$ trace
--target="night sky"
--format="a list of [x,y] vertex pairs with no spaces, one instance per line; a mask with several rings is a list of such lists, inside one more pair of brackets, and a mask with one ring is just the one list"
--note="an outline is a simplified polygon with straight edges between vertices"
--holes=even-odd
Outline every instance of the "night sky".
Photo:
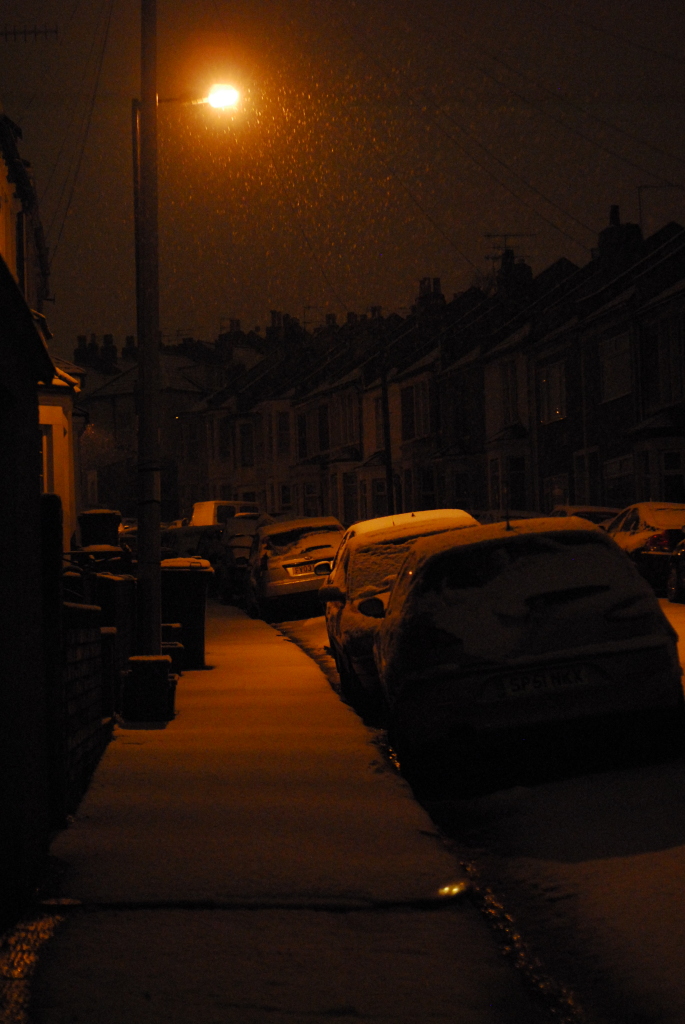
[[[685,4],[672,0],[407,0],[159,0],[159,97],[204,94],[214,81],[230,81],[244,92],[240,111],[230,115],[199,106],[160,106],[160,254],[162,331],[170,343],[187,334],[212,341],[231,316],[246,328],[267,324],[271,308],[317,323],[327,312],[364,311],[374,304],[404,314],[416,295],[419,277],[441,277],[447,298],[490,271],[498,242],[484,235],[506,232],[530,235],[510,242],[537,272],[561,256],[585,263],[614,202],[625,220],[638,220],[637,186],[685,185]],[[135,331],[130,135],[130,101],[139,91],[139,26],[136,0],[4,0],[0,25],[59,27],[59,38],[0,42],[0,103],[24,131],[22,155],[32,162],[53,263],[51,287],[56,301],[46,309],[58,353],[70,357],[77,333],[114,333],[116,344]],[[644,227],[647,235],[672,218],[685,224],[685,191],[663,187],[643,190]]]

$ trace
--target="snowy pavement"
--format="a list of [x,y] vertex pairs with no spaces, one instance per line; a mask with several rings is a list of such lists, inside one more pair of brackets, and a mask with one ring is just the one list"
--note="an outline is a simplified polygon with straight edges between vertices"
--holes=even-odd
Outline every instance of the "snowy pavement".
[[[544,1001],[527,991],[471,902],[464,872],[403,780],[385,764],[373,742],[374,736],[335,695],[315,664],[277,630],[232,608],[212,605],[207,622],[207,671],[184,672],[177,690],[177,717],[164,728],[118,728],[71,826],[56,837],[50,853],[63,870],[50,909],[61,922],[52,938],[43,926],[30,1015],[31,1024],[310,1024],[332,1020],[368,1020],[380,1024],[421,1024],[425,1021],[465,1024],[542,1024],[550,1019]],[[16,944],[26,979],[24,932]],[[0,990],[0,1019],[25,1024],[26,1013],[3,1018]]]
[[[576,995],[586,1019],[594,1024],[682,1024],[685,1019],[685,791],[685,759],[627,770],[608,771],[529,787],[518,787],[472,801],[445,801],[428,807],[436,822],[456,841],[462,857],[486,891],[491,888],[513,919],[529,951],[540,958],[546,971]],[[280,628],[320,662],[327,657],[324,619],[281,624]],[[661,600],[662,608],[682,639],[679,645],[681,663],[685,663],[685,607]]]

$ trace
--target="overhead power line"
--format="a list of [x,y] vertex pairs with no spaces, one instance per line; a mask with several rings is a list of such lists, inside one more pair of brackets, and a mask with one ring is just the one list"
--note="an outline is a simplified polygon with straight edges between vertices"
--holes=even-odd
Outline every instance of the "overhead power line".
[[[594,235],[594,230],[562,207],[516,171],[505,161],[494,153],[423,90],[417,89],[424,102],[434,109],[439,116],[443,117],[490,158],[523,184],[522,185],[589,233]],[[555,222],[543,214],[515,192],[488,167],[476,159],[468,149],[457,141],[450,132],[446,131],[438,119],[429,115],[425,109],[421,109],[419,113],[430,120],[440,132],[462,151],[473,163],[491,177],[503,188],[519,202],[530,209],[547,224],[581,248],[589,248]],[[398,90],[410,103],[412,110],[416,113],[417,104],[413,96],[397,84],[396,77],[387,70],[377,56],[371,53],[343,26],[338,27],[351,41],[395,86]]]
[[60,243],[66,221],[70,211],[84,153],[90,130],[91,122],[99,85],[111,22],[114,0],[110,0],[106,24],[99,55],[95,81],[93,89],[84,132],[67,204],[56,241],[52,250],[50,263],[53,264]]

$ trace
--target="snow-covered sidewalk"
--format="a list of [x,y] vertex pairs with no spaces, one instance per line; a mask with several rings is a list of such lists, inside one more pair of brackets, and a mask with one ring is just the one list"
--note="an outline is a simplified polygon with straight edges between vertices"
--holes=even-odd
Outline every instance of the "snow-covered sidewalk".
[[386,767],[373,744],[373,734],[340,702],[315,664],[278,631],[231,608],[212,607],[208,624],[207,671],[185,673],[178,686],[178,717],[163,730],[117,730],[72,826],[57,838],[51,851],[65,869],[58,897],[74,901],[57,933],[43,948],[34,984],[32,1019],[36,1024],[125,1024],[216,1024],[370,1018],[381,1024],[441,1020],[463,1024],[533,1024],[548,1018],[530,999],[467,895],[451,902],[437,895],[443,886],[462,881],[464,874],[403,781]]

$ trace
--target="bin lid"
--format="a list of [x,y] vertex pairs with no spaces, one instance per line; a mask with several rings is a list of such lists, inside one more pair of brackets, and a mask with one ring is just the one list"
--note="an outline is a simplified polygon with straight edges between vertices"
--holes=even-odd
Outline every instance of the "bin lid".
[[180,557],[176,558],[165,559],[161,561],[161,568],[175,570],[206,571],[213,572],[211,564],[208,560],[197,557]]

